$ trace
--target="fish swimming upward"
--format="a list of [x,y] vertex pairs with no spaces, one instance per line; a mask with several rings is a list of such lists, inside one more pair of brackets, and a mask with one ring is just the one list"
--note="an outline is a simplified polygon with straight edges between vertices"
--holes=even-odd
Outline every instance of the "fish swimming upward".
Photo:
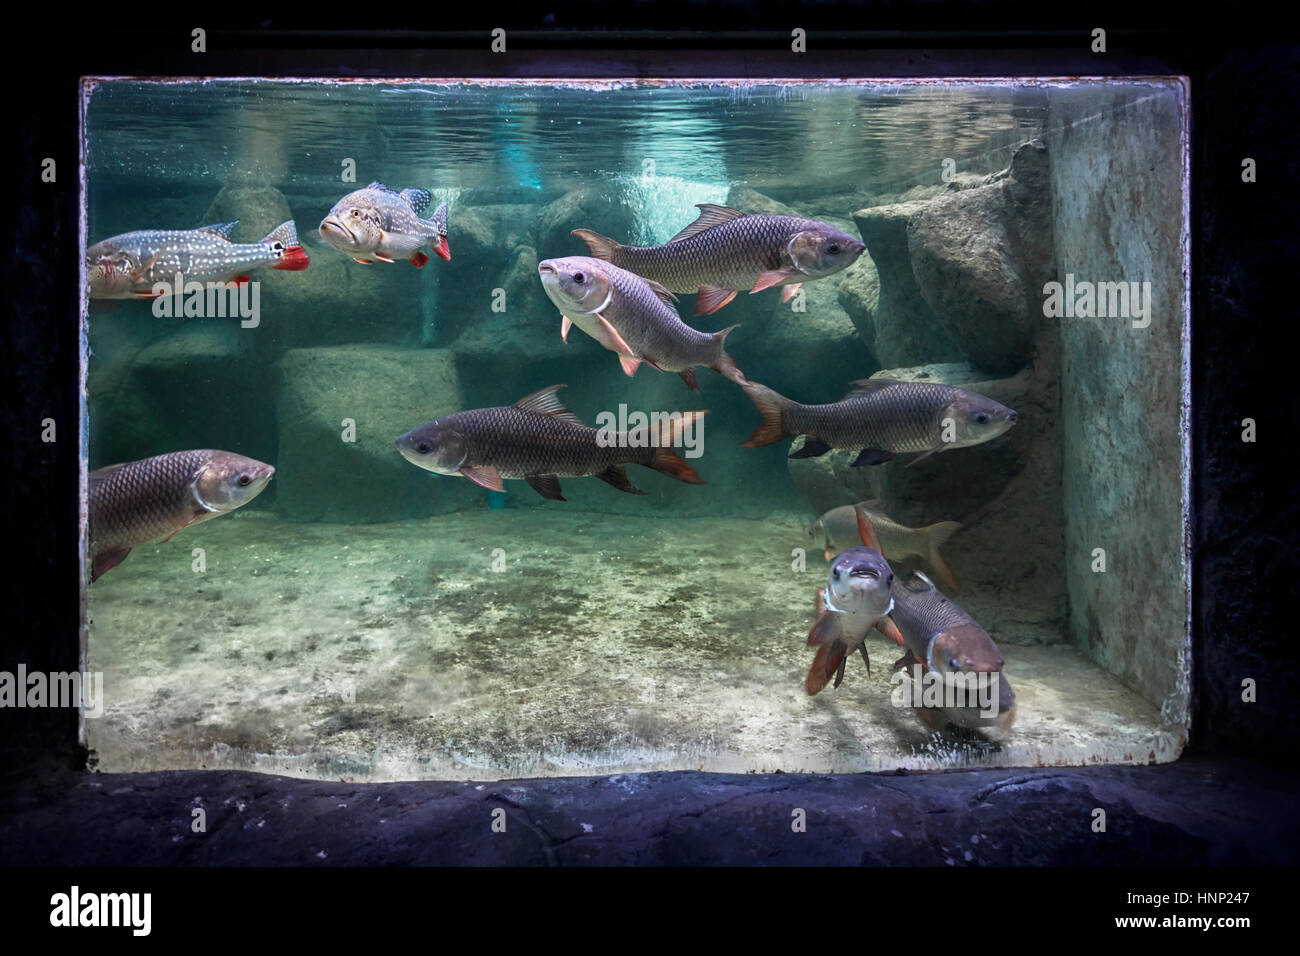
[[700,332],[682,322],[671,302],[677,298],[662,286],[601,260],[585,256],[543,260],[538,267],[543,289],[562,314],[562,337],[567,341],[568,332],[574,324],[616,355],[625,374],[632,375],[642,361],[660,371],[677,372],[692,390],[699,391],[693,368],[698,365],[709,367],[738,383],[746,380],[724,349],[724,339],[736,326],[712,334]]
[[237,220],[188,230],[145,230],[126,233],[103,240],[88,249],[85,257],[90,299],[154,298],[161,294],[153,290],[155,283],[173,283],[178,272],[187,282],[249,282],[248,270],[263,266],[292,271],[307,269],[310,259],[299,242],[293,220],[284,222],[259,242],[240,244],[229,241]]
[[350,193],[337,202],[319,226],[320,235],[326,243],[364,265],[406,259],[418,268],[426,264],[430,259],[420,248],[427,244],[444,260],[451,260],[447,239],[447,207],[445,201],[437,207],[431,219],[420,218],[432,200],[432,193],[422,188],[410,188],[397,192],[378,182],[373,182],[364,188]]
[[942,384],[873,379],[854,382],[855,389],[839,402],[820,405],[805,405],[794,402],[755,382],[740,383],[763,416],[763,422],[743,445],[749,447],[763,446],[800,434],[807,436],[803,447],[788,457],[795,458],[819,457],[834,448],[861,451],[851,464],[855,466],[880,464],[900,453],[922,453],[908,465],[912,465],[938,452],[979,444],[999,436],[1017,422],[1017,412],[970,390]]
[[[961,526],[959,522],[945,521],[918,528],[908,528],[896,522],[881,511],[870,508],[868,501],[856,505],[865,511],[881,542],[883,552],[895,559],[911,556],[916,556],[927,562],[951,588],[959,588],[956,577],[939,552],[939,547]],[[854,505],[845,505],[827,511],[810,526],[809,533],[824,549],[825,558],[829,561],[838,553],[858,541],[859,533]]]
[[843,678],[848,656],[855,650],[859,651],[870,672],[870,663],[865,644],[866,635],[893,609],[894,574],[879,549],[880,544],[865,513],[858,509],[857,515],[862,545],[848,548],[832,561],[826,588],[818,590],[815,604],[816,618],[807,638],[808,645],[818,648],[805,682],[806,693],[815,696],[832,678],[837,689]]
[[923,672],[933,671],[944,677],[956,675],[998,674],[997,715],[981,716],[978,707],[939,707],[917,708],[918,717],[937,730],[949,722],[965,727],[992,726],[1008,729],[1014,720],[1015,696],[1003,673],[1003,659],[990,635],[965,611],[947,597],[923,573],[915,572],[907,581],[895,581],[892,592],[894,607],[889,616],[877,624],[878,629],[896,641],[901,641],[906,649],[906,655],[894,664],[895,669],[920,665]]
[[184,528],[228,513],[251,501],[265,488],[275,471],[272,466],[234,453],[207,449],[175,452],[94,470],[89,476],[89,557],[92,562],[92,582],[126,558],[132,548],[164,536],[166,541]]
[[522,479],[546,499],[563,500],[559,478],[594,476],[629,494],[646,494],[628,481],[625,464],[640,464],[687,483],[705,484],[695,471],[670,449],[684,430],[704,416],[704,411],[681,412],[645,428],[611,434],[586,426],[579,417],[562,406],[555,394],[561,384],[540,390],[510,406],[476,409],[454,413],[419,427],[395,439],[401,455],[423,469],[442,475],[461,475],[486,488],[503,492],[502,478]]
[[698,293],[695,314],[710,314],[724,307],[744,288],[754,293],[776,286],[783,286],[782,302],[791,299],[803,281],[826,277],[851,265],[865,249],[865,244],[827,223],[805,218],[766,214],[750,215],[729,207],[699,203],[700,217],[663,245],[650,247],[625,246],[585,228],[572,232],[585,242],[592,255],[655,282],[676,293]]

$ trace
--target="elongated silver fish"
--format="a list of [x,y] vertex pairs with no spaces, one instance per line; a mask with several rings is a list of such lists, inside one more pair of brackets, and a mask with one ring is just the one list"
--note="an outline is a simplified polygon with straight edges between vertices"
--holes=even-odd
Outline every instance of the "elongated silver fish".
[[862,502],[857,505],[846,505],[829,510],[818,518],[809,528],[809,534],[823,547],[826,560],[832,560],[834,555],[858,541],[859,531],[854,507],[861,507],[866,513],[881,542],[882,552],[896,559],[914,555],[928,562],[948,585],[954,588],[959,587],[956,577],[937,549],[961,526],[959,522],[945,521],[918,528],[910,528],[900,524],[881,511],[870,507],[871,502]]
[[575,325],[616,354],[624,373],[632,375],[642,362],[662,371],[677,372],[692,390],[699,391],[693,368],[698,365],[709,367],[738,383],[746,380],[724,349],[724,339],[736,326],[711,334],[698,331],[683,323],[671,302],[677,299],[663,286],[598,259],[587,257],[570,257],[544,260],[538,267],[543,289],[562,314],[562,336],[567,343],[568,330]]
[[92,582],[126,558],[132,548],[161,537],[169,539],[184,528],[233,511],[255,498],[266,486],[275,470],[272,466],[244,456],[220,450],[203,449],[175,452],[97,469],[90,473],[88,499],[89,545]]
[[766,446],[789,436],[807,435],[805,443],[791,458],[819,457],[832,449],[861,449],[852,466],[871,465],[890,460],[897,453],[923,453],[908,464],[915,464],[937,452],[979,444],[997,437],[1017,422],[1016,412],[987,397],[966,389],[934,383],[906,382],[880,378],[860,380],[842,401],[820,405],[803,405],[782,396],[766,386],[751,381],[740,383],[763,416],[763,422],[743,445],[749,447]]
[[1002,673],[1003,659],[990,635],[964,610],[946,596],[922,572],[914,572],[910,579],[895,581],[892,592],[894,607],[889,616],[877,624],[878,629],[896,641],[900,639],[906,649],[906,655],[894,664],[896,669],[911,667],[922,675],[933,672],[943,679],[999,674],[996,714],[981,715],[978,707],[917,707],[918,717],[937,730],[950,722],[966,727],[993,726],[1007,729],[1014,720],[1015,697],[1010,684]]
[[178,272],[188,282],[247,282],[249,270],[268,265],[276,269],[294,271],[308,268],[309,258],[299,242],[293,220],[284,222],[259,242],[242,244],[231,242],[230,237],[237,220],[188,230],[143,230],[126,233],[103,240],[87,249],[85,258],[90,298],[95,299],[153,298],[162,293],[153,291],[156,283],[174,284]]
[[782,301],[789,301],[803,281],[829,276],[851,265],[865,249],[865,244],[827,223],[807,218],[762,214],[750,215],[729,207],[699,203],[700,217],[662,246],[647,247],[625,246],[585,228],[572,232],[585,242],[592,255],[658,283],[676,293],[697,293],[696,314],[712,314],[729,303],[742,288],[754,293],[776,286],[784,286]]
[[409,431],[395,440],[402,456],[423,469],[443,475],[461,475],[486,488],[503,492],[502,478],[522,479],[546,499],[563,500],[559,478],[594,476],[629,494],[645,494],[628,480],[625,464],[640,464],[687,483],[705,484],[694,470],[670,449],[682,432],[706,414],[703,410],[674,413],[670,418],[638,430],[611,434],[588,426],[561,404],[555,393],[562,384],[537,391],[510,406],[476,409],[454,413]]
[[858,508],[855,519],[862,545],[849,547],[832,561],[826,587],[817,591],[815,603],[815,620],[807,639],[808,645],[818,648],[805,682],[806,693],[816,695],[833,678],[836,689],[842,681],[848,657],[855,650],[859,652],[870,672],[870,661],[865,645],[866,636],[893,608],[892,590],[895,575],[880,551],[880,542],[865,512]]
[[430,259],[420,248],[427,244],[444,260],[451,259],[447,239],[447,205],[440,203],[430,220],[420,218],[432,200],[432,194],[423,188],[409,188],[398,192],[376,181],[343,197],[320,224],[319,233],[326,243],[365,265],[405,258],[419,269]]

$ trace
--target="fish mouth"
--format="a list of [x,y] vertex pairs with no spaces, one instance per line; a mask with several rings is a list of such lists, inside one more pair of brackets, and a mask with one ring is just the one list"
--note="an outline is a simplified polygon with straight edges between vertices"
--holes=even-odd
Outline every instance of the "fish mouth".
[[334,217],[328,217],[319,225],[319,232],[322,238],[333,245],[333,240],[338,239],[349,245],[355,244],[355,238],[349,229]]

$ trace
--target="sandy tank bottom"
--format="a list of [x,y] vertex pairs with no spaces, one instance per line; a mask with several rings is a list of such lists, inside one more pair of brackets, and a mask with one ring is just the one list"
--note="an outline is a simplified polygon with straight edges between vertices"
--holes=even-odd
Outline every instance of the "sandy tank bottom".
[[[808,698],[802,685],[814,652],[806,646],[814,589],[825,582],[827,564],[811,549],[805,574],[791,570],[791,548],[807,545],[806,516],[790,512],[762,520],[645,518],[541,508],[509,508],[374,525],[289,524],[266,512],[244,512],[185,530],[169,543],[143,546],[90,588],[89,670],[104,673],[104,716],[87,720],[87,739],[102,771],[237,768],[332,780],[490,779],[684,769],[730,772],[852,772],[979,765],[1014,766],[1167,760],[1176,755],[1177,734],[1161,728],[1157,710],[1067,645],[1000,646],[1017,697],[1018,717],[1011,730],[930,732],[909,709],[892,705],[891,665],[902,650],[878,634],[868,638],[872,674],[854,654],[841,686]],[[206,571],[192,570],[194,548],[203,548]]]

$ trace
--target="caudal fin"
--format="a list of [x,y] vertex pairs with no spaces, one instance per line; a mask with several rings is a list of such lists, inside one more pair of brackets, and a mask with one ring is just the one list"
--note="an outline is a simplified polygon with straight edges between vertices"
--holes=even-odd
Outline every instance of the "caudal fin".
[[581,239],[587,246],[592,256],[618,265],[616,255],[624,247],[619,243],[588,229],[575,229],[571,234]]
[[434,223],[438,226],[439,234],[430,244],[436,254],[444,260],[449,261],[451,257],[447,240],[447,218],[448,214],[447,205],[444,200],[437,208],[431,218]]
[[954,589],[961,589],[956,576],[939,552],[939,547],[956,531],[962,526],[959,522],[947,521],[930,525],[920,530],[927,535],[929,546],[928,560],[931,566],[945,583]]
[[725,339],[729,333],[739,326],[733,325],[714,334],[713,337],[718,346],[718,359],[712,368],[737,384],[743,386],[748,381],[725,350],[724,345]]
[[742,447],[759,447],[769,445],[789,436],[783,424],[783,410],[790,402],[772,389],[758,383],[746,380],[738,382],[763,416],[763,422],[753,433],[748,440],[742,443]]
[[296,271],[308,268],[310,259],[298,239],[294,221],[290,220],[283,223],[264,238],[263,243],[273,245],[278,244],[283,250],[281,257],[274,267],[279,270]]
[[690,465],[671,450],[686,429],[691,427],[705,415],[707,411],[697,410],[684,412],[657,423],[658,434],[652,436],[653,456],[648,466],[683,482],[701,485],[705,483]]

